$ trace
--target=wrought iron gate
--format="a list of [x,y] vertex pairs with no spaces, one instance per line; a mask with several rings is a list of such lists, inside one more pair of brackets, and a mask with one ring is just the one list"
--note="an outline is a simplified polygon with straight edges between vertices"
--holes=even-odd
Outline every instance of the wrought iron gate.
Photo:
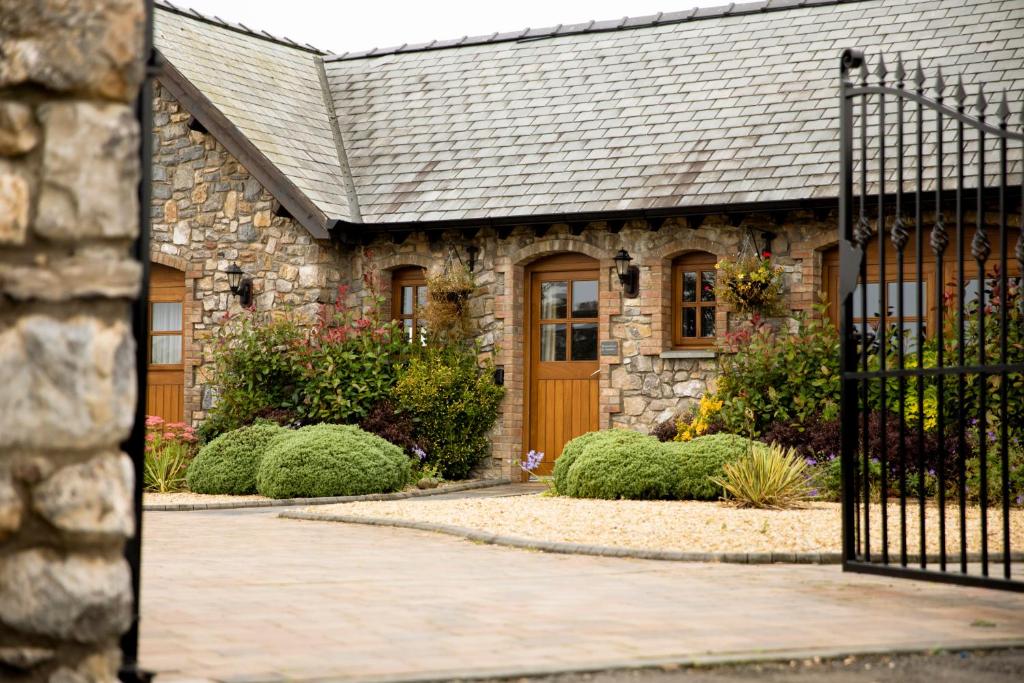
[[926,77],[919,64],[909,75],[898,58],[890,74],[880,56],[870,73],[862,51],[848,50],[842,54],[840,85],[840,319],[842,382],[843,569],[1024,591],[1024,557],[1011,541],[1024,530],[1024,435],[1024,235],[1021,231],[1024,101],[1015,93],[1021,116],[1013,124],[1006,93],[1000,95],[991,116],[982,85],[970,103],[962,81],[950,87],[938,69],[926,90]]

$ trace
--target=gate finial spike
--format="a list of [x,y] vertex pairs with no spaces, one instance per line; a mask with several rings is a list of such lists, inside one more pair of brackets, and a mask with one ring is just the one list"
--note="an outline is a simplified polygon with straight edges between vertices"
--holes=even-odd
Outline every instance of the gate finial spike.
[[963,84],[962,74],[958,76],[958,82],[955,94],[955,98],[959,109],[963,109],[967,94]]
[[935,81],[935,88],[937,92],[938,97],[941,99],[943,96],[946,84],[943,75],[941,66],[938,66],[937,73]]
[[984,83],[979,83],[978,96],[976,101],[976,105],[978,112],[980,116],[984,116],[988,103],[985,97],[984,92]]
[[1010,113],[1006,91],[1003,90],[1001,101],[996,113],[1002,124],[1005,126]]
[[897,81],[899,87],[902,88],[905,80],[906,73],[902,59],[902,55],[898,51],[897,56],[897,64],[895,73],[895,77]]
[[883,55],[880,55],[878,63],[875,70],[875,74],[878,78],[880,83],[884,85],[886,76],[888,72],[885,64]]
[[921,68],[921,59],[919,56],[918,61],[918,71],[913,76],[913,81],[918,87],[918,92],[925,92],[925,70]]

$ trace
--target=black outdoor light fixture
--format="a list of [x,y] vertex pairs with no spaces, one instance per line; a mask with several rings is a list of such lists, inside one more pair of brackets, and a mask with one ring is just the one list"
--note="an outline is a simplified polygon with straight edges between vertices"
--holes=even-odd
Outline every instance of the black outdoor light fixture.
[[479,246],[470,244],[466,248],[468,256],[468,269],[471,274],[474,270],[478,255],[481,251]]
[[614,258],[616,270],[626,298],[636,298],[639,294],[639,267],[630,265],[632,258],[628,252],[624,249],[620,249]]
[[242,307],[249,307],[252,303],[252,279],[245,276],[244,272],[234,261],[226,270],[230,288],[232,293],[238,296]]

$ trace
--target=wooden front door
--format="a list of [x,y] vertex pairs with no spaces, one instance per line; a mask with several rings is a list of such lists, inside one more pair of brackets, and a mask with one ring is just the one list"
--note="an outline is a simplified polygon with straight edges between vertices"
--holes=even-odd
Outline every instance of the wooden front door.
[[598,429],[599,368],[598,355],[598,313],[599,269],[596,260],[576,254],[566,254],[549,258],[532,265],[528,271],[529,291],[527,348],[529,384],[527,431],[527,449],[542,451],[546,454],[537,474],[549,474],[565,443],[578,435]]
[[153,263],[150,270],[148,356],[146,409],[147,415],[157,415],[169,422],[184,422],[183,306],[185,295],[184,272],[165,266]]

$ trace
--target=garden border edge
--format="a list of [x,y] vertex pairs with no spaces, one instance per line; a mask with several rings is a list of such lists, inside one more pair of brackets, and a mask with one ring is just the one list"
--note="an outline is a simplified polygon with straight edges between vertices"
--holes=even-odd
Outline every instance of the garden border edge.
[[829,552],[795,553],[791,552],[687,552],[621,548],[609,546],[544,541],[497,534],[451,525],[400,519],[299,511],[286,511],[277,515],[281,518],[309,521],[334,522],[403,528],[446,534],[479,543],[552,553],[681,562],[756,564],[841,564],[841,552]]
[[193,511],[256,508],[283,507],[303,505],[322,505],[353,502],[399,500],[452,493],[469,490],[487,488],[510,484],[511,480],[503,478],[458,483],[432,489],[404,491],[390,493],[308,498],[299,498],[214,502],[206,503],[154,504],[143,504],[143,511]]

